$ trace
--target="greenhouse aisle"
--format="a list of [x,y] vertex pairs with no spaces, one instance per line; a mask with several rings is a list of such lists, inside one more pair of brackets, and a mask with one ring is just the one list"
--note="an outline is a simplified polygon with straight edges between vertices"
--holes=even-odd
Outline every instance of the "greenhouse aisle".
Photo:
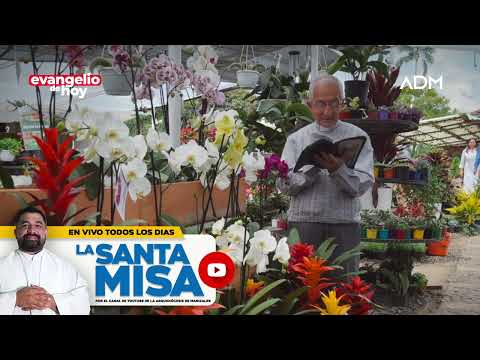
[[466,242],[461,256],[456,265],[456,269],[450,274],[441,304],[437,309],[433,309],[426,314],[439,315],[480,315],[480,236],[465,238]]

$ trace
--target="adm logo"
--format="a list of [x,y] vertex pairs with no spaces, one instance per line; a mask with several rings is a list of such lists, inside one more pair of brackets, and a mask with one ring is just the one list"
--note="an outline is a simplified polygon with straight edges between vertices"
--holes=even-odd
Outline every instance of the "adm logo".
[[443,76],[440,76],[440,77],[436,79],[429,76],[427,77],[419,75],[415,75],[413,78],[413,86],[412,83],[407,76],[405,78],[400,87],[402,89],[406,87],[410,88],[411,89],[425,89],[428,85],[428,89],[432,89],[434,84],[439,84],[438,88],[442,90],[443,88]]

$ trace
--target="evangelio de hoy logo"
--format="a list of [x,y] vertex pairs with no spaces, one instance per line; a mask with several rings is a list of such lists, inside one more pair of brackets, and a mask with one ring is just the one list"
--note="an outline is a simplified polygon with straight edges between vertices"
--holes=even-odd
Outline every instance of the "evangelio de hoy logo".
[[424,88],[432,89],[434,85],[438,85],[438,89],[443,89],[443,76],[441,76],[436,79],[432,77],[428,76],[428,78],[424,76],[419,75],[415,75],[413,78],[413,82],[407,77],[404,79],[400,87],[402,89],[406,87],[410,88],[411,89],[426,89]]
[[80,99],[85,98],[87,90],[85,87],[98,86],[102,84],[102,79],[100,75],[88,73],[90,74],[59,75],[46,74],[38,75],[31,74],[29,77],[29,86],[49,86],[51,92],[59,92],[63,96],[74,96]]

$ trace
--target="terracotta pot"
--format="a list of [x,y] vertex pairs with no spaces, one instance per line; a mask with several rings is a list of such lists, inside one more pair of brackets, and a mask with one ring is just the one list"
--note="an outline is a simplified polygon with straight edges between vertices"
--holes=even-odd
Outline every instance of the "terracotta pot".
[[[205,204],[208,198],[208,192],[203,193],[203,188],[199,180],[189,182],[181,182],[163,185],[162,213],[173,217],[183,225],[192,225],[197,223],[197,213],[200,220],[202,213],[202,195],[205,195]],[[5,225],[10,224],[16,213],[20,209],[20,205],[12,194],[19,194],[29,203],[32,199],[26,192],[31,193],[42,199],[46,197],[46,193],[40,189],[32,188],[24,188],[20,189],[0,189],[0,202],[5,207],[0,213],[0,224]],[[133,202],[128,194],[125,213],[126,219],[143,219],[150,225],[155,225],[154,189],[146,198]],[[212,196],[217,217],[225,216],[228,203],[229,189],[222,191],[215,188]],[[78,210],[85,207],[91,207],[77,217],[76,221],[83,219],[89,214],[96,211],[96,200],[89,200],[83,188],[75,201]],[[111,193],[110,188],[106,188],[102,214],[102,218],[110,219],[110,201]],[[244,212],[246,207],[246,184],[243,179],[240,181],[239,198],[240,211]],[[119,225],[122,221],[116,210],[114,217],[114,223]],[[210,207],[207,216],[208,221],[216,219]],[[158,194],[160,185],[157,185],[157,196]]]
[[346,111],[341,111],[338,116],[339,119],[341,120],[350,119],[351,117],[351,113]]
[[378,120],[378,112],[376,111],[369,111],[368,114],[368,120]]

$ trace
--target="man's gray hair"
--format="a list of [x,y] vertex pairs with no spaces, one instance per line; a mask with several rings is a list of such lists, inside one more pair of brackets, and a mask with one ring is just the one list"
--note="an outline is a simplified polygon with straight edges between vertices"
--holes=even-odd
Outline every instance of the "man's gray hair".
[[340,99],[341,100],[343,100],[344,96],[343,84],[339,79],[332,75],[326,73],[322,73],[318,75],[310,82],[309,97],[313,98],[314,89],[320,81],[331,82],[336,83],[337,86],[339,91]]

